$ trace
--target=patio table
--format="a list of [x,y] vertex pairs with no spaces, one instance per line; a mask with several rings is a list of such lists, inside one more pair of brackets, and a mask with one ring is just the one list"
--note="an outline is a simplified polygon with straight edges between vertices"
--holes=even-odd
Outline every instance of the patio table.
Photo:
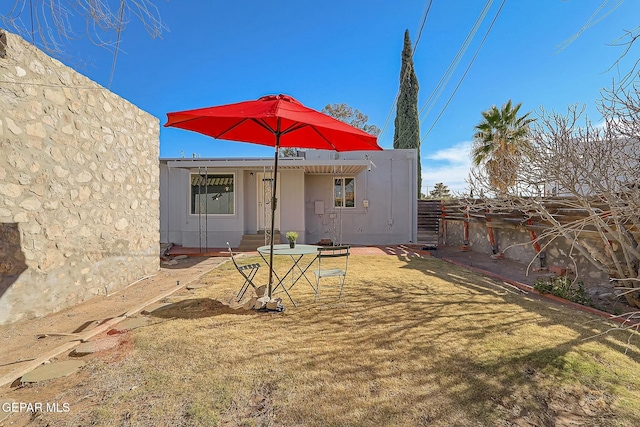
[[[273,256],[289,256],[293,263],[287,272],[280,278],[274,269],[274,275],[278,282],[273,289],[272,294],[281,286],[295,307],[297,305],[289,292],[298,281],[303,277],[309,284],[315,292],[315,288],[312,283],[306,275],[306,272],[315,261],[317,259],[319,246],[302,244],[296,244],[294,248],[290,248],[289,244],[277,244],[273,246]],[[270,253],[270,245],[258,247],[257,250],[267,265],[269,265],[268,256]],[[307,263],[300,263],[305,255],[313,255],[312,259]],[[292,282],[289,287],[285,284],[285,280],[290,274]],[[296,268],[301,273],[296,278]]]

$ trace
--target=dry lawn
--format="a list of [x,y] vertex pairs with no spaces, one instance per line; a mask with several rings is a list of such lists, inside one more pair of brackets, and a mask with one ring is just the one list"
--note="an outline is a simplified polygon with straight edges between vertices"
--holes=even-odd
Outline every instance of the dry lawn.
[[[336,303],[337,287],[322,288],[322,303],[314,303],[310,285],[300,281],[291,291],[300,305],[296,308],[285,298],[286,311],[279,314],[254,313],[228,306],[242,279],[229,262],[203,278],[210,286],[180,295],[176,304],[150,314],[156,323],[130,332],[134,347],[124,357],[92,358],[77,382],[66,378],[68,388],[48,400],[72,403],[69,414],[42,414],[31,419],[32,425],[168,426],[516,426],[640,426],[640,336],[618,331],[590,339],[613,325],[602,320],[522,293],[511,287],[433,258],[352,255],[346,287],[346,305]],[[35,385],[16,390],[13,399],[23,400],[47,385]],[[266,283],[267,268],[261,268],[258,282]],[[284,268],[285,259],[279,259],[278,269]]]

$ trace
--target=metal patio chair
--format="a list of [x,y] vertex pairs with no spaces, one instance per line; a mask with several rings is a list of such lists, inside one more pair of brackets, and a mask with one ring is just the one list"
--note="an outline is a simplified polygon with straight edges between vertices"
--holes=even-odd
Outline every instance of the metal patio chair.
[[339,300],[344,297],[344,287],[348,266],[348,260],[350,253],[350,246],[342,246],[322,247],[318,248],[318,269],[313,271],[316,279],[315,294],[314,301],[320,300],[320,283],[321,279],[332,278],[336,278],[339,280],[340,290]]
[[243,284],[238,293],[237,298],[238,301],[242,300],[244,295],[250,286],[255,290],[257,290],[257,286],[253,283],[253,279],[258,271],[260,267],[260,263],[255,263],[243,265],[239,265],[236,260],[233,253],[229,242],[227,242],[228,248],[232,261],[234,265],[238,271],[245,279]]

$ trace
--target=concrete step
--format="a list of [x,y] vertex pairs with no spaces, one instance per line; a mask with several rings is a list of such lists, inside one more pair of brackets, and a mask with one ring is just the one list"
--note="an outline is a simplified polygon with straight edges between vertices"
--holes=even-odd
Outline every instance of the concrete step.
[[[243,235],[241,242],[237,249],[239,251],[255,251],[259,247],[265,245],[265,238],[264,233],[260,232],[256,234],[247,234]],[[275,231],[274,234],[274,243],[277,244],[281,243],[282,241],[281,235],[279,231]]]

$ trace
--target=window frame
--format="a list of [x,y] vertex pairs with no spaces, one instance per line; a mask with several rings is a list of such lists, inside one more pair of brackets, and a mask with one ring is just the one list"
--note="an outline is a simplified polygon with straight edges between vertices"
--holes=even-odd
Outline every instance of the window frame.
[[[355,209],[357,206],[356,199],[357,201],[356,178],[357,177],[353,176],[336,177],[334,176],[332,180],[333,205],[334,209]],[[347,196],[346,185],[345,181],[351,179],[353,183],[353,206],[346,206]],[[339,199],[336,196],[336,181],[341,180],[342,201],[342,205],[336,205],[336,201]]]
[[[190,171],[188,180],[189,196],[187,209],[189,216],[199,216],[203,215],[215,217],[235,217],[237,209],[237,196],[236,185],[237,183],[236,178],[237,174],[234,172],[225,172],[207,173],[207,174]],[[233,196],[232,213],[212,213],[204,212],[200,213],[194,212],[196,206],[194,199],[193,190],[194,186],[191,184],[194,176],[206,177],[210,179],[213,177],[226,177],[231,176],[233,188],[232,192]]]

